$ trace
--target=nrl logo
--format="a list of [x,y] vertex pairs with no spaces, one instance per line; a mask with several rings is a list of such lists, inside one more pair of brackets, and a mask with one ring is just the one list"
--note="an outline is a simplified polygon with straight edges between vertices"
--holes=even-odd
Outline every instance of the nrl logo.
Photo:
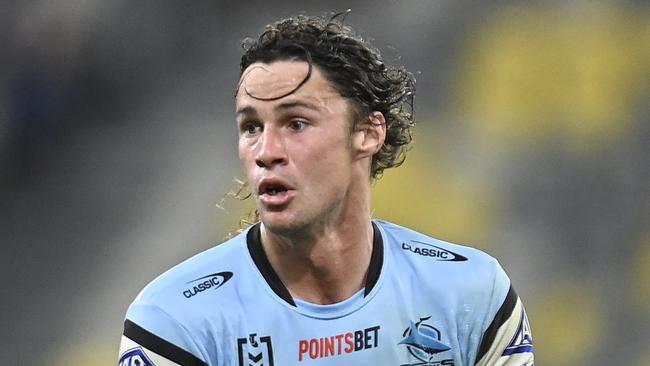
[[239,366],[274,366],[272,345],[270,336],[263,336],[258,338],[256,333],[252,333],[246,338],[237,338],[238,352]]

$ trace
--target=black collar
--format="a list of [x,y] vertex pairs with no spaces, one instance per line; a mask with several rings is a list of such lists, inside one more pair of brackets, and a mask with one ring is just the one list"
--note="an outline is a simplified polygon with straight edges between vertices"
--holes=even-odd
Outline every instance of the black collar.
[[[256,223],[247,233],[247,246],[251,256],[255,264],[272,290],[281,298],[291,305],[296,306],[294,301],[288,290],[280,280],[277,274],[272,267],[262,246],[260,230],[260,223]],[[365,285],[364,296],[368,295],[375,285],[380,275],[383,261],[383,240],[378,228],[373,221],[373,247]]]

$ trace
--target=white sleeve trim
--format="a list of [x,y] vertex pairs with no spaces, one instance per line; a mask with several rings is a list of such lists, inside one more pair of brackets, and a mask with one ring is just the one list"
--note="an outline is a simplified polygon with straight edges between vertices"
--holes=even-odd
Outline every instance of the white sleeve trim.
[[528,320],[521,300],[517,298],[517,302],[510,317],[500,327],[490,347],[483,357],[476,364],[476,366],[534,366],[534,360],[532,337]]
[[120,345],[118,366],[130,366],[134,365],[151,366],[182,366],[156,353],[137,343],[125,336],[122,336]]

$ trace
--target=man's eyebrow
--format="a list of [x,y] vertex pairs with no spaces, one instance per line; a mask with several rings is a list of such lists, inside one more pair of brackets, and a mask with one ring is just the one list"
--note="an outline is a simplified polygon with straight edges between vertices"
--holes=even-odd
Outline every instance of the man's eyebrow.
[[278,110],[284,110],[299,107],[305,108],[316,111],[319,109],[317,105],[304,101],[287,101],[289,102],[285,102],[278,105],[273,109]]
[[[279,104],[273,108],[276,110],[285,110],[298,107],[313,110],[315,111],[319,109],[316,105],[308,102],[302,101],[289,101]],[[244,106],[236,111],[236,116],[245,115],[258,115],[257,111],[254,107],[250,106]]]
[[236,113],[237,116],[244,114],[257,115],[257,110],[251,106],[246,106],[242,108],[237,110]]

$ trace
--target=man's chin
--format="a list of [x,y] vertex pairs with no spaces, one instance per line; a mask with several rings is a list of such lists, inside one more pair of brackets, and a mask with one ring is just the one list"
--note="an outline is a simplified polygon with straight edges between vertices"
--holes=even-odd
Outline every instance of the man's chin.
[[274,234],[279,235],[289,235],[293,233],[300,232],[304,225],[293,217],[284,213],[271,212],[261,213],[261,221],[265,228],[265,229]]

